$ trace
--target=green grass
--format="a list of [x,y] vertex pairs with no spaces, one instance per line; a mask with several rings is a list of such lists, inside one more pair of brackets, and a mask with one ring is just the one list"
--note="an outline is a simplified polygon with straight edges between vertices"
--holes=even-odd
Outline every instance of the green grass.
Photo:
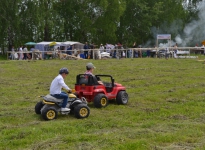
[[[115,59],[105,60],[84,60],[80,61],[72,60],[21,61],[13,61],[5,60],[0,61],[0,129],[1,134],[0,143],[0,149],[5,150],[54,150],[59,149],[82,150],[148,150],[153,149],[157,150],[166,149],[170,150],[174,149],[178,150],[185,149],[205,149],[205,78],[204,74],[205,64],[194,59],[171,59],[167,60],[163,59],[144,58],[140,59],[123,59],[119,60]],[[120,83],[126,87],[129,95],[129,101],[127,105],[118,105],[114,103],[109,104],[106,108],[100,109],[94,108],[92,103],[88,104],[91,110],[90,116],[85,119],[77,119],[71,115],[65,116],[60,114],[57,119],[52,121],[45,121],[38,115],[34,111],[35,104],[41,99],[37,96],[48,94],[50,83],[57,74],[60,67],[65,67],[69,68],[70,74],[65,80],[70,88],[74,88],[76,75],[85,72],[85,64],[90,61],[93,62],[96,67],[94,74],[109,74],[113,76],[116,82]],[[202,60],[205,56],[200,56]]]

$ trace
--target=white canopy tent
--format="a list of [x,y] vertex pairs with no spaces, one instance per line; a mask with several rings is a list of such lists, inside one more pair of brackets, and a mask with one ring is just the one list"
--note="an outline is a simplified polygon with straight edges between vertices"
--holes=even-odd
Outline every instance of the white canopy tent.
[[50,46],[53,45],[51,46],[55,45],[59,45],[62,43],[60,42],[46,42],[42,41],[44,42],[40,42],[35,45],[35,49],[37,49],[41,51],[47,51]]
[[[61,42],[48,42],[42,41],[44,42],[40,42],[35,45],[35,49],[41,51],[41,52],[48,51],[49,51],[49,49],[50,47],[55,45],[56,46],[61,44]],[[42,57],[44,58],[44,53],[42,53]]]
[[59,47],[60,50],[64,50],[62,52],[64,51],[64,54],[66,50],[71,46],[72,46],[72,50],[78,50],[83,49],[84,46],[85,45],[79,42],[72,41],[60,42],[50,42],[42,41],[44,42],[40,42],[35,45],[35,49],[36,49],[42,52],[42,56],[44,59],[44,52],[52,50],[50,49],[53,45],[53,49],[57,49]]
[[[68,50],[66,49],[70,46],[72,46],[73,51],[75,49],[83,49],[84,46],[85,45],[79,42],[73,41],[67,41],[65,42],[61,42],[61,44],[59,46],[63,47],[63,50]],[[61,48],[61,50],[62,50],[62,49]]]

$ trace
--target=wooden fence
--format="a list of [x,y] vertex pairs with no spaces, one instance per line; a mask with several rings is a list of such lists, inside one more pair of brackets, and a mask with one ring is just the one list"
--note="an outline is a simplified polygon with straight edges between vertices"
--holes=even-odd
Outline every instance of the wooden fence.
[[[20,60],[24,58],[20,57],[24,54],[28,55],[27,56],[27,57],[31,56],[30,57],[29,59],[33,60],[40,59],[50,59],[51,57],[57,59],[64,59],[64,58],[67,54],[66,55],[67,50],[53,51],[43,51],[35,50],[31,52],[30,51],[24,52],[16,52],[7,51],[7,59]],[[164,52],[165,50],[165,48],[129,48],[125,49],[116,49],[108,50],[112,53],[112,57],[114,57],[113,54],[116,52],[118,52],[120,56],[119,57],[131,58],[135,58],[135,53],[138,53],[138,58],[147,57],[152,57],[156,58],[160,57],[160,52]],[[197,53],[204,54],[204,49],[201,47],[178,47],[177,49],[173,47],[166,47],[169,49],[170,57],[171,57],[175,56],[172,54],[176,53],[176,50],[178,53],[178,55],[183,55],[181,56],[187,55],[185,56],[189,55],[189,57],[191,53]],[[96,59],[96,53],[100,51],[99,49],[77,49],[68,51],[72,52],[72,55],[68,55],[69,57],[77,58],[76,54],[80,53],[84,53],[84,51],[89,51],[91,56],[94,56],[90,59]],[[104,51],[106,52],[106,48]],[[149,56],[148,54],[149,52]],[[37,56],[38,54],[38,58]]]

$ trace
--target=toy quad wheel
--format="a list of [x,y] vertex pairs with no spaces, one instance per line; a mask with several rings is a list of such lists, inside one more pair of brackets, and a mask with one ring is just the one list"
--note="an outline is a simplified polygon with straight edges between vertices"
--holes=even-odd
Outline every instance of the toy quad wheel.
[[124,105],[128,103],[128,95],[125,91],[121,91],[119,92],[118,93],[116,99],[117,104],[124,104]]
[[94,98],[94,106],[98,108],[105,107],[108,105],[108,100],[106,96],[104,94],[100,93],[101,94],[97,94]]
[[57,110],[54,108],[50,108],[48,107],[42,110],[42,115],[43,119],[48,120],[52,120],[57,118],[58,114]]
[[41,114],[41,110],[44,105],[42,102],[43,101],[41,101],[37,103],[35,107],[35,110],[36,114]]
[[75,117],[79,119],[86,118],[89,116],[90,112],[90,110],[88,106],[84,104],[79,104],[75,106],[74,111]]

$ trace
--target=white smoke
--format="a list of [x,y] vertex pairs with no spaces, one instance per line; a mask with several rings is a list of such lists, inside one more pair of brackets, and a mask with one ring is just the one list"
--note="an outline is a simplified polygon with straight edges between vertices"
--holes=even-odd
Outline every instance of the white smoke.
[[[198,19],[192,21],[183,28],[182,21],[178,20],[176,20],[170,25],[169,25],[166,23],[162,24],[160,27],[160,29],[156,27],[154,27],[150,30],[152,31],[154,37],[156,37],[157,34],[166,34],[177,35],[176,37],[172,37],[173,41],[171,41],[171,46],[173,46],[176,44],[184,47],[191,46],[195,46],[196,44],[200,46],[202,41],[205,40],[205,0],[202,1],[197,4],[199,10],[198,17]],[[159,43],[159,47],[166,47],[169,45],[168,42],[166,43]],[[181,32],[182,30],[183,32],[183,33]]]
[[184,33],[184,39],[182,40],[183,42],[182,41],[182,46],[188,46],[186,45],[191,46],[200,45],[203,40],[205,40],[205,27],[204,29],[205,23],[205,1],[201,1],[203,2],[199,2],[197,6],[198,6],[199,10],[198,17],[199,19],[198,20],[194,20],[185,26],[184,31],[183,29]]
[[180,35],[178,34],[175,38],[176,43],[178,44],[182,44],[183,40],[182,40]]

